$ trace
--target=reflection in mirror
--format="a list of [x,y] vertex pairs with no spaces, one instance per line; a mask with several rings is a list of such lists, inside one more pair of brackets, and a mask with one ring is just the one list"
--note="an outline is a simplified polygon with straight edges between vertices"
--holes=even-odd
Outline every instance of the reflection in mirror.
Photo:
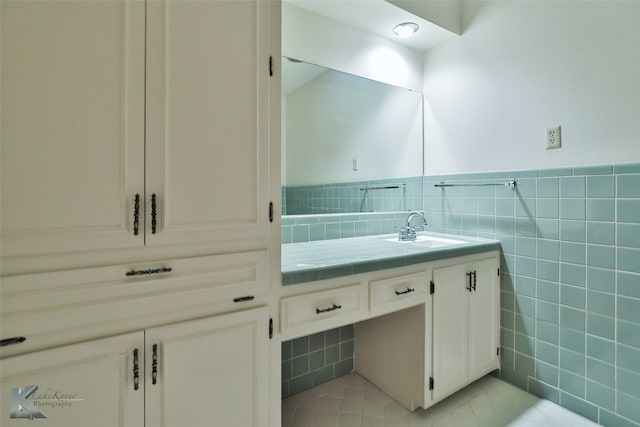
[[422,94],[417,92],[284,57],[282,63],[282,98],[283,135],[282,180],[283,214],[293,215],[393,211],[422,210],[423,138],[423,113]]

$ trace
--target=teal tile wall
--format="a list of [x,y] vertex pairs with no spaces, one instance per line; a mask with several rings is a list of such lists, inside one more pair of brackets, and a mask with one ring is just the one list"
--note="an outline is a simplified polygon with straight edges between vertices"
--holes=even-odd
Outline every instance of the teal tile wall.
[[353,370],[354,345],[354,330],[353,325],[342,327],[288,341],[282,343],[282,398],[286,397],[347,374]]
[[[640,163],[465,175],[425,177],[425,212],[430,230],[500,239],[503,249],[501,291],[501,337],[502,377],[509,382],[607,426],[640,426]],[[433,187],[437,183],[502,183],[513,177],[519,182],[515,191],[503,186]]]
[[[421,210],[422,206],[422,176],[400,178],[306,186],[282,186],[282,212],[286,215],[298,215],[344,213],[396,211]],[[362,190],[367,187],[384,187],[386,186],[397,186],[398,188]]]
[[293,243],[344,238],[393,233],[406,222],[407,212],[372,213],[315,215],[287,216],[282,217],[282,243]]

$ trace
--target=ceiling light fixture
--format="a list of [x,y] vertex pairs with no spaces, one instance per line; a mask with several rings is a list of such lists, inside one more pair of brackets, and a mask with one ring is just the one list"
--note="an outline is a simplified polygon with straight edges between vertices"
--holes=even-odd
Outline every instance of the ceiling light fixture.
[[407,22],[396,25],[393,29],[393,32],[399,37],[406,38],[411,36],[417,32],[419,28],[418,24],[411,22]]

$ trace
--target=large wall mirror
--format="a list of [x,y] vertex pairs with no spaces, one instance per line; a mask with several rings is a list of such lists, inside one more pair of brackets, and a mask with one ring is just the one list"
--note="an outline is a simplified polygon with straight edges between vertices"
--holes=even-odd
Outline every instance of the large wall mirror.
[[283,214],[292,215],[422,210],[423,140],[423,98],[421,93],[284,57],[282,61],[282,140],[283,154],[282,158]]

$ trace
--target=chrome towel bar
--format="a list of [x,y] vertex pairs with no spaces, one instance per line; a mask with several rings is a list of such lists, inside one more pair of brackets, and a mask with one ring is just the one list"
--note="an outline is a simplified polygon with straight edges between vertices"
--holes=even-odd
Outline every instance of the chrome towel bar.
[[376,190],[385,189],[396,189],[403,188],[403,190],[406,186],[407,185],[403,183],[403,184],[396,185],[392,185],[372,186],[365,186],[360,188],[360,191]]
[[438,184],[434,184],[435,187],[451,187],[474,186],[505,186],[515,190],[517,183],[515,179],[511,179],[507,182],[503,183],[475,183],[477,184],[472,183],[452,184],[445,184],[443,180]]

